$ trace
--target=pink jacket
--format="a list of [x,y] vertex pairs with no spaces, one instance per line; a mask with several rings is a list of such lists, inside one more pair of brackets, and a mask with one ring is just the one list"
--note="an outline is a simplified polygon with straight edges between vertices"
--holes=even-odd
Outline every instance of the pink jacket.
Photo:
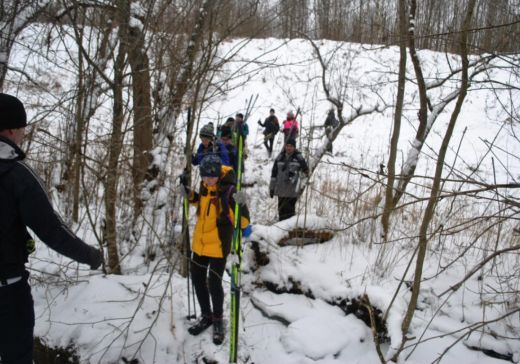
[[297,132],[299,129],[298,121],[295,119],[292,119],[288,120],[284,120],[283,125],[283,131],[288,130],[294,130]]

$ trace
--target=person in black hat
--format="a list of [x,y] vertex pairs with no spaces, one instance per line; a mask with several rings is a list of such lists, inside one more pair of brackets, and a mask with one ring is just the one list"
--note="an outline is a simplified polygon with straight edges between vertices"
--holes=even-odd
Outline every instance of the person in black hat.
[[199,165],[204,156],[208,154],[219,154],[222,164],[229,166],[231,164],[227,150],[223,144],[219,141],[215,141],[215,137],[213,123],[210,122],[202,127],[199,133],[201,139],[201,143],[200,143],[196,153],[192,156],[192,165]]
[[[220,131],[221,135],[220,138],[222,143],[227,150],[230,161],[230,164],[233,168],[236,174],[238,165],[238,153],[237,148],[233,145],[232,138],[232,132],[231,127],[223,125]],[[243,167],[243,162],[241,166]],[[243,173],[243,168],[242,170]]]
[[25,154],[19,147],[23,139],[27,122],[25,109],[21,101],[11,95],[0,93],[0,274],[0,346],[0,356],[2,364],[32,364],[34,316],[33,300],[28,282],[29,274],[25,267],[28,257],[35,249],[35,243],[26,228],[29,228],[45,243],[54,250],[78,262],[89,265],[91,269],[98,269],[102,262],[102,252],[88,245],[72,233],[64,224],[51,205],[49,197],[43,188],[44,184],[30,167],[23,162]]
[[274,161],[269,188],[270,197],[278,196],[278,209],[279,221],[287,219],[295,215],[295,206],[301,190],[304,187],[301,182],[301,172],[308,178],[309,168],[303,156],[296,148],[296,143],[295,139],[291,138],[286,141],[284,149]]
[[261,120],[257,120],[259,125],[264,128],[263,135],[264,133],[264,144],[266,148],[268,153],[268,157],[270,158],[272,154],[273,146],[274,139],[277,133],[279,132],[280,128],[278,119],[275,114],[275,110],[271,108],[269,116],[265,120],[262,124]]
[[234,226],[234,213],[235,203],[239,204],[241,216],[240,226],[243,230],[243,236],[249,236],[251,229],[249,222],[249,212],[246,205],[246,198],[244,194],[235,190],[235,173],[231,167],[222,165],[219,156],[214,154],[208,154],[202,160],[199,166],[201,178],[199,193],[192,191],[184,184],[182,192],[187,194],[190,202],[197,206],[197,219],[192,240],[191,275],[197,297],[201,310],[201,319],[187,330],[192,335],[198,335],[213,324],[213,342],[217,345],[222,344],[225,334],[223,315],[224,292],[222,285],[222,277],[225,269],[227,256],[230,252]]

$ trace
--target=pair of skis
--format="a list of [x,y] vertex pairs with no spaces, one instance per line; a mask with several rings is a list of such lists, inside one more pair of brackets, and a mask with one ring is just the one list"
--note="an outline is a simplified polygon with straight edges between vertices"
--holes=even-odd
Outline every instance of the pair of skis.
[[[241,266],[243,250],[242,245],[241,212],[238,202],[234,205],[234,229],[231,247],[231,282],[230,286],[231,290],[230,319],[230,344],[229,363],[237,363],[239,330],[240,310],[241,278]],[[237,176],[236,189],[237,192],[241,191],[242,183],[244,137],[241,128],[237,130],[237,146],[238,152],[236,178]],[[244,118],[244,124],[246,123],[255,104],[258,97],[258,93],[255,97],[251,96],[247,103],[246,112]]]

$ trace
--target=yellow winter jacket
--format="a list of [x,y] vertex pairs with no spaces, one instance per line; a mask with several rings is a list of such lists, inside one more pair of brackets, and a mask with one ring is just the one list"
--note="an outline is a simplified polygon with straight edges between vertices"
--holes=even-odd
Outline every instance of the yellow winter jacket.
[[[201,182],[199,193],[191,193],[190,202],[197,206],[197,220],[192,241],[192,251],[198,255],[203,256],[219,258],[225,257],[229,254],[233,235],[234,211],[235,204],[233,198],[235,191],[235,174],[232,168],[224,165],[221,168],[221,176],[218,182],[215,186],[209,186]],[[243,230],[249,223],[249,211],[245,205],[239,205],[241,216],[240,226]]]

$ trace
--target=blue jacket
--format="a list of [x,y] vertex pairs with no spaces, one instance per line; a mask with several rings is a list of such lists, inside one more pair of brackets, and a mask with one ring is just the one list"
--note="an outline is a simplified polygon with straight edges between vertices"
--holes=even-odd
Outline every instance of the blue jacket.
[[[221,142],[217,142],[214,144],[210,143],[207,148],[201,143],[198,148],[192,159],[192,165],[199,165],[202,159],[206,154],[210,153],[214,153],[219,155],[223,165],[232,166],[227,149]],[[216,150],[214,150],[214,145],[216,146]]]

